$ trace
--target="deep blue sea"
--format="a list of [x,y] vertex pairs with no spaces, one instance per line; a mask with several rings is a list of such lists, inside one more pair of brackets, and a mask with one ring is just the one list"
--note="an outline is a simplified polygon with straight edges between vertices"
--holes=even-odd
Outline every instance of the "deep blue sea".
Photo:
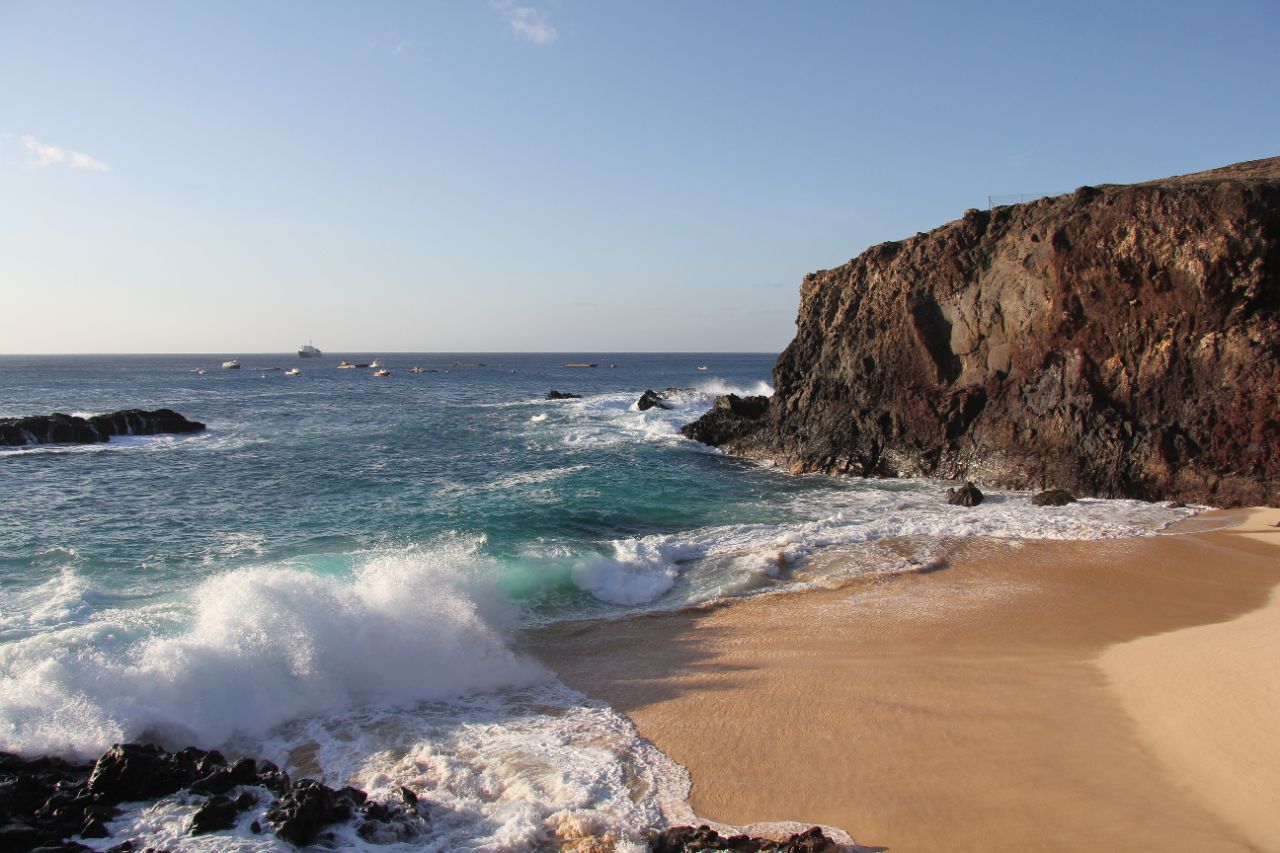
[[[1041,509],[1029,506],[1029,494],[996,492],[980,508],[958,510],[941,501],[944,484],[793,476],[685,441],[678,428],[710,408],[716,394],[769,394],[774,354],[384,354],[390,377],[336,367],[381,355],[0,356],[0,417],[170,407],[210,427],[199,435],[116,439],[102,445],[0,449],[0,750],[92,756],[118,740],[145,739],[270,757],[295,772],[392,796],[405,784],[436,815],[430,839],[392,844],[392,850],[555,850],[579,837],[619,839],[617,850],[639,849],[643,830],[686,814],[684,772],[637,736],[625,717],[566,688],[518,651],[522,627],[800,588],[841,574],[912,570],[930,561],[948,539],[967,536],[1083,539],[1151,532],[1187,513],[1126,500]],[[108,846],[121,836],[172,849],[275,850],[283,843],[245,830],[210,840],[184,837],[190,806],[178,799],[126,814]],[[667,390],[671,410],[636,411],[644,389]],[[548,390],[582,394],[582,400],[546,401]]]

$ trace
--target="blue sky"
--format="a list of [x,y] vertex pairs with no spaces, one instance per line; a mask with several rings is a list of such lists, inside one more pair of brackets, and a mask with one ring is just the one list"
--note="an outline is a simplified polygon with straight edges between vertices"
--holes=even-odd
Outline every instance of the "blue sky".
[[791,338],[802,275],[843,263],[870,245],[930,229],[986,202],[987,194],[1070,190],[1081,184],[1146,180],[1280,153],[1280,2],[1140,3],[585,2],[54,2],[0,3],[0,352],[286,352],[308,339],[329,351],[779,351]]

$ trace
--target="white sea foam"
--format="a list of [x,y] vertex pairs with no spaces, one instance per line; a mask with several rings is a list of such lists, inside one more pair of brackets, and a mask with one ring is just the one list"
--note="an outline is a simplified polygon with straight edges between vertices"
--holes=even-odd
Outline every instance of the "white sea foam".
[[512,474],[501,478],[489,484],[487,488],[498,490],[504,490],[555,481],[578,471],[584,470],[588,466],[579,464],[548,469]]
[[468,583],[458,564],[472,559],[478,542],[373,555],[351,578],[338,579],[272,565],[227,572],[206,580],[192,593],[188,628],[169,636],[153,635],[123,614],[108,611],[89,623],[48,631],[0,646],[0,749],[22,752],[91,755],[120,740],[143,737],[176,745],[216,746],[237,735],[260,734],[285,721],[309,714],[333,713],[362,702],[393,704],[446,698],[545,678],[540,669],[513,654],[502,639],[500,606],[480,587]]
[[[640,737],[626,718],[554,682],[531,688],[504,691],[451,703],[431,703],[402,708],[357,708],[346,714],[300,720],[244,747],[279,763],[295,775],[314,775],[333,787],[352,783],[380,801],[398,801],[401,785],[415,792],[430,821],[428,833],[391,848],[449,852],[462,849],[505,851],[584,849],[642,853],[642,833],[670,821],[692,819],[684,803],[689,784],[687,774]],[[260,804],[242,816],[233,830],[210,837],[190,837],[186,832],[199,799],[180,795],[128,811],[109,825],[116,841],[88,842],[101,850],[123,837],[172,850],[284,851],[292,849],[270,834],[254,835],[248,825],[260,816],[270,796],[259,790]],[[332,827],[338,849],[388,849],[361,839],[349,822]]]
[[[917,480],[896,482],[893,489],[832,482],[830,488],[797,495],[786,510],[787,520],[771,523],[708,526],[680,532],[613,540],[602,553],[585,556],[573,569],[572,578],[580,588],[607,603],[633,606],[658,601],[680,585],[666,606],[681,606],[761,588],[760,578],[785,578],[821,548],[915,538],[932,544],[954,538],[1048,539],[1081,540],[1147,535],[1196,511],[1140,502],[1086,499],[1065,507],[1045,508],[1030,505],[1031,493],[991,492],[986,502],[974,508],[954,508],[941,499],[946,483]],[[926,546],[920,546],[912,559],[883,556],[870,567],[877,571],[910,568],[930,557]]]

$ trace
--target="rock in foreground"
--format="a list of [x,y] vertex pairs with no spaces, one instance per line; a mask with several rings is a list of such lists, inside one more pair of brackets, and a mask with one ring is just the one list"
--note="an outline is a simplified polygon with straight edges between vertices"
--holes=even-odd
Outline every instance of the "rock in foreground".
[[927,234],[875,246],[843,266],[805,277],[795,337],[774,368],[775,393],[762,417],[729,419],[717,408],[684,432],[735,454],[777,461],[793,470],[873,476],[928,476],[968,480],[997,487],[1031,489],[1052,482],[1076,495],[1181,500],[1219,505],[1280,504],[1280,157],[1145,184],[1080,188],[1073,194],[967,214]]
[[[244,758],[230,765],[219,752],[188,748],[173,754],[153,745],[131,744],[114,745],[93,764],[76,764],[53,758],[26,759],[0,752],[0,853],[41,848],[83,850],[68,838],[107,838],[110,834],[106,824],[119,815],[121,803],[155,800],[186,790],[184,797],[208,795],[193,814],[189,834],[201,835],[230,829],[260,803],[256,794],[235,788],[265,788],[275,795],[252,831],[261,831],[263,822],[280,837],[298,846],[315,841],[328,826],[346,820],[358,821],[355,831],[363,838],[381,843],[410,840],[428,829],[427,816],[412,793],[402,788],[402,803],[369,801],[365,793],[353,788],[334,790],[310,778],[291,783],[287,775],[270,762]],[[128,839],[111,850],[142,849]]]
[[151,411],[132,409],[86,418],[60,413],[20,418],[0,418],[0,446],[20,446],[53,443],[83,444],[105,442],[115,436],[144,436],[162,434],[188,434],[206,430],[206,425],[191,421],[173,410],[165,408]]
[[695,851],[737,851],[741,853],[838,853],[840,847],[816,826],[803,833],[798,833],[783,841],[755,838],[744,835],[722,836],[706,825],[698,827],[684,826],[673,827],[652,835],[649,842],[652,853],[691,853]]

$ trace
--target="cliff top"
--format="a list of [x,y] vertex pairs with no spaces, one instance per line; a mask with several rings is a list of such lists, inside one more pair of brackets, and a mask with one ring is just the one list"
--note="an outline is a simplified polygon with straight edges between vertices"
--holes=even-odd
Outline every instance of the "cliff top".
[[1136,186],[1147,186],[1167,184],[1212,183],[1233,180],[1264,181],[1273,181],[1280,180],[1280,157],[1267,158],[1241,162],[1214,169],[1140,183]]

